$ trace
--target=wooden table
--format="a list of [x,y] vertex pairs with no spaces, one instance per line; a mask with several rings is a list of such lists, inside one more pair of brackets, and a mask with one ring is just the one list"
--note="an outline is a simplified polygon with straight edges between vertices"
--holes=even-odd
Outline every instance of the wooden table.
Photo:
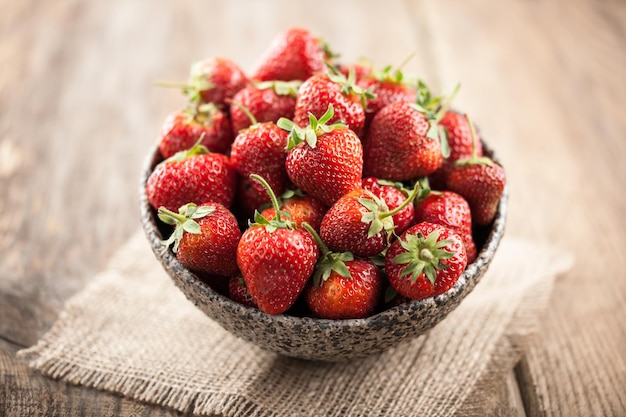
[[414,50],[417,56],[406,66],[440,91],[450,91],[458,81],[463,86],[455,104],[473,116],[507,168],[512,193],[507,233],[555,243],[576,254],[575,268],[558,281],[539,337],[528,347],[525,357],[495,395],[495,408],[484,412],[491,415],[626,416],[626,193],[626,116],[626,3],[618,0],[528,1],[329,1],[304,2],[280,1],[77,1],[49,2],[0,0],[0,416],[171,415],[176,413],[98,391],[72,386],[40,376],[15,356],[17,350],[35,343],[52,325],[67,298],[81,289],[123,241],[138,228],[138,177],[144,154],[155,140],[165,115],[185,103],[181,93],[154,87],[155,79],[185,80],[190,62],[213,55],[229,56],[249,71],[277,32],[291,25],[304,26],[323,36],[349,61],[367,55],[376,65],[396,64]]

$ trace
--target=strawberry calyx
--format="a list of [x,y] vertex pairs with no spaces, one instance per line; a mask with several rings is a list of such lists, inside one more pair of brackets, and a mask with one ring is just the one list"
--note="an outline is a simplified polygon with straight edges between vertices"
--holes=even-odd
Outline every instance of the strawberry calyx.
[[266,190],[271,200],[275,215],[271,220],[266,218],[257,210],[255,210],[254,217],[254,222],[250,223],[250,227],[255,226],[260,226],[265,227],[268,232],[273,232],[279,229],[293,229],[295,228],[292,222],[291,223],[289,213],[280,210],[280,206],[277,198],[271,187],[264,178],[256,174],[251,174],[249,179],[259,181]]
[[406,57],[405,57],[401,63],[394,69],[392,65],[388,65],[381,70],[377,71],[373,74],[373,78],[374,78],[380,82],[389,82],[397,84],[405,84],[405,77],[402,68],[415,56],[415,52],[413,52]]
[[326,62],[330,61],[339,57],[340,57],[340,54],[334,51],[331,47],[327,41],[321,38],[317,38],[318,44],[324,55],[325,61]]
[[412,283],[415,283],[419,276],[423,273],[430,282],[434,285],[436,280],[436,271],[446,269],[447,265],[440,262],[441,260],[448,259],[454,256],[454,252],[443,249],[446,245],[452,244],[451,240],[446,239],[438,241],[441,231],[435,230],[425,237],[421,232],[414,234],[407,234],[404,241],[400,237],[398,240],[400,244],[405,251],[393,258],[393,262],[400,264],[408,264],[401,272],[402,277],[410,274]]
[[185,232],[196,234],[201,234],[201,229],[199,225],[195,220],[212,214],[215,210],[215,206],[198,206],[193,203],[189,203],[180,207],[178,213],[176,213],[162,206],[158,210],[158,218],[165,223],[176,227],[168,239],[160,241],[164,246],[168,247],[173,243],[174,245],[173,250],[175,254],[178,250],[179,244]]
[[314,229],[308,223],[304,222],[302,227],[310,233],[316,242],[322,254],[317,264],[312,277],[314,286],[318,287],[329,278],[333,271],[341,276],[349,279],[351,276],[350,272],[344,262],[346,262],[354,260],[354,255],[350,252],[331,252]]
[[169,158],[163,161],[163,163],[176,162],[181,162],[187,159],[195,156],[207,154],[211,153],[209,149],[205,146],[200,144],[204,138],[205,133],[203,132],[197,142],[191,148],[186,150],[182,150],[176,153]]
[[418,79],[417,94],[416,102],[411,104],[411,107],[425,115],[429,121],[430,126],[426,136],[433,139],[439,139],[440,143],[442,156],[448,158],[451,152],[448,140],[448,134],[446,129],[442,126],[439,123],[449,109],[454,98],[458,92],[460,84],[456,85],[452,93],[448,97],[440,96],[434,96],[427,85],[422,81]]
[[216,87],[213,83],[208,80],[211,73],[203,72],[203,62],[197,62],[192,65],[189,78],[187,83],[159,80],[155,82],[156,85],[169,88],[179,88],[189,99],[193,103],[201,102],[201,93]]
[[285,81],[276,80],[274,81],[269,81],[255,82],[254,85],[259,90],[273,89],[276,94],[282,96],[287,96],[296,97],[299,89],[302,84],[301,80]]
[[472,154],[470,158],[465,158],[455,161],[455,166],[481,165],[492,166],[494,165],[494,161],[488,157],[484,156],[478,156],[476,146],[476,140],[477,138],[475,128],[472,121],[467,114],[463,114],[467,121],[470,129],[470,133],[472,141]]
[[206,103],[195,106],[191,106],[182,111],[185,115],[185,123],[192,123],[196,122],[205,126],[211,126],[214,121],[214,117],[216,113],[219,109],[214,103]]
[[384,230],[390,233],[395,229],[395,225],[392,216],[396,214],[412,203],[415,198],[419,195],[422,188],[419,181],[418,181],[409,195],[402,204],[390,211],[384,200],[376,196],[368,190],[365,190],[370,198],[361,197],[357,201],[369,211],[361,216],[361,222],[371,225],[368,230],[368,238],[372,238]]
[[331,124],[327,124],[334,114],[334,108],[330,103],[327,111],[318,119],[309,111],[309,125],[306,127],[297,126],[293,121],[283,117],[278,120],[276,124],[278,127],[289,132],[287,150],[290,150],[305,140],[312,149],[316,147],[318,137],[330,132],[335,129],[348,127],[344,123],[340,122]]
[[365,89],[357,85],[355,68],[351,66],[348,72],[348,77],[341,73],[336,66],[326,63],[328,70],[326,73],[328,79],[341,87],[341,92],[343,95],[359,97],[362,105],[364,109],[367,108],[367,99],[377,98],[377,94],[373,93],[369,88]]

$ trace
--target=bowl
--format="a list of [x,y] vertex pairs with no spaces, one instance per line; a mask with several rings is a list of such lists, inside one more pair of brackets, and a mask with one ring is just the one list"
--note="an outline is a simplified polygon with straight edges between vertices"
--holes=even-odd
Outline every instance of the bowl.
[[[475,236],[478,252],[476,260],[469,265],[454,286],[444,294],[422,300],[414,300],[388,309],[363,319],[334,320],[292,316],[287,314],[269,315],[257,309],[237,303],[213,289],[196,275],[181,265],[172,251],[160,244],[166,230],[156,216],[156,211],[149,205],[145,191],[145,184],[150,173],[162,159],[155,144],[146,158],[140,182],[140,205],[142,226],[155,255],[176,285],[194,305],[232,334],[256,345],[265,350],[292,357],[311,360],[342,361],[371,355],[383,351],[408,339],[421,335],[443,320],[474,288],[488,268],[496,252],[504,232],[507,210],[508,186],[500,200],[495,218],[491,225],[478,230]],[[485,154],[493,158],[493,152],[484,144]]]

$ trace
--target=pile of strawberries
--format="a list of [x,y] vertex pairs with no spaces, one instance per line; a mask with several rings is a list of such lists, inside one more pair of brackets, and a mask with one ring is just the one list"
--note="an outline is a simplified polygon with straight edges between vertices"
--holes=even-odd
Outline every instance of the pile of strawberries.
[[321,40],[302,28],[293,28],[279,35],[250,77],[229,59],[213,57],[193,65],[188,82],[181,86],[189,100],[188,107],[167,117],[158,146],[164,160],[156,166],[146,182],[147,197],[170,237],[162,243],[172,247],[180,263],[224,295],[270,314],[294,314],[335,319],[362,318],[408,300],[436,296],[449,290],[476,256],[475,232],[491,224],[505,186],[505,170],[483,154],[482,144],[467,116],[449,110],[451,98],[434,96],[423,82],[408,82],[399,69],[385,68],[379,72],[364,64],[341,65]]

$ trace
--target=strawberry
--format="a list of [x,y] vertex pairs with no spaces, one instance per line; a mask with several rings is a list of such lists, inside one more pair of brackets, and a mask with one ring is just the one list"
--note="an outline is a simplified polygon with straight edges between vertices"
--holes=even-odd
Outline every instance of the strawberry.
[[451,288],[458,280],[466,268],[467,260],[465,249],[462,239],[456,232],[443,226],[427,222],[422,222],[411,227],[392,243],[385,256],[385,268],[390,284],[399,294],[412,299],[422,299],[442,294]]
[[414,88],[410,87],[404,80],[404,75],[401,69],[411,56],[411,54],[394,72],[391,66],[386,67],[380,71],[373,73],[369,76],[360,80],[357,85],[363,89],[369,91],[375,96],[367,101],[366,114],[367,121],[370,121],[377,112],[387,105],[396,102],[404,102],[411,103],[415,102],[417,98],[417,94]]
[[188,96],[190,102],[198,104],[208,103],[212,103],[221,108],[225,108],[226,100],[232,98],[236,93],[247,85],[250,81],[241,68],[231,60],[219,57],[212,57],[197,62],[192,65],[187,83],[180,83],[164,81],[158,81],[157,85],[166,87],[181,88],[183,93]]
[[304,296],[308,306],[315,317],[330,319],[350,319],[367,317],[374,313],[382,298],[383,280],[381,272],[375,264],[368,260],[356,259],[348,252],[338,253],[330,252],[310,225],[305,224],[305,228],[313,235],[320,247],[322,254],[321,258],[317,265],[312,279],[305,290]]
[[[383,200],[389,209],[393,210],[403,204],[407,199],[408,193],[402,183],[395,183],[373,177],[367,177],[362,180],[362,188],[369,191],[375,196]],[[414,223],[414,218],[415,212],[414,205],[409,204],[392,216],[393,221],[395,226],[394,230],[396,234],[400,234]]]
[[304,80],[317,73],[323,72],[325,68],[325,62],[332,55],[323,41],[312,35],[310,31],[300,28],[291,28],[276,37],[269,49],[261,59],[251,78],[256,81],[267,81],[280,80],[285,81]]
[[247,85],[249,81],[242,69],[235,63],[231,60],[218,57],[212,57],[196,63],[192,66],[187,87],[182,91],[189,96],[192,102],[213,103],[219,106],[224,106],[227,99],[232,98],[236,93]]
[[235,275],[230,277],[228,284],[228,294],[229,298],[236,302],[252,307],[258,308],[257,304],[252,297],[249,292],[241,275]]
[[[289,190],[282,197],[282,203],[280,207],[281,212],[286,213],[296,228],[302,228],[305,222],[309,224],[318,233],[321,222],[327,210],[326,206],[318,200],[309,195],[305,195],[301,192]],[[275,210],[272,206],[261,211],[261,215],[267,219],[275,217]]]
[[[471,209],[473,222],[477,225],[489,225],[495,216],[498,204],[504,192],[506,184],[506,174],[503,167],[487,157],[478,157],[476,149],[470,158],[458,160],[447,178],[447,185],[449,189],[463,196],[468,202]],[[471,120],[467,117],[473,139],[476,135]]]
[[279,210],[278,203],[274,194],[265,180],[258,176],[253,174],[250,180],[257,180],[265,185],[277,215],[272,219],[266,219],[259,214],[255,216],[255,221],[242,235],[237,250],[237,263],[244,279],[246,285],[253,299],[257,302],[259,309],[269,314],[281,314],[287,310],[293,305],[304,288],[312,273],[318,257],[318,247],[309,232],[299,229],[294,229],[290,222],[285,220]]
[[427,222],[439,224],[454,230],[462,239],[464,243],[469,264],[475,260],[477,251],[472,235],[472,217],[469,205],[465,199],[460,195],[450,191],[445,191],[441,192],[431,192],[426,198],[416,201],[415,218],[416,222]]
[[[267,181],[274,192],[282,193],[288,180],[285,165],[287,155],[288,133],[272,122],[258,123],[248,109],[233,101],[233,104],[248,116],[253,124],[239,132],[232,145],[230,157],[233,164],[241,175],[246,178],[253,174],[257,174],[261,176]],[[258,195],[265,195],[266,191],[261,183],[255,181],[250,183]]]
[[213,104],[206,104],[196,107],[190,107],[182,111],[175,112],[168,116],[162,129],[159,144],[159,149],[162,156],[167,159],[179,151],[188,150],[200,141],[200,144],[206,147],[212,152],[225,153],[228,149],[233,139],[230,122],[227,115]]
[[449,150],[443,129],[439,126],[438,122],[449,106],[452,99],[458,89],[458,85],[443,107],[440,105],[442,98],[432,96],[426,85],[420,81],[418,85],[417,99],[415,103],[395,102],[384,107],[373,117],[364,145],[364,172],[366,176],[373,176],[394,181],[402,181],[425,176],[434,172],[441,166],[444,157],[448,156]]
[[408,180],[430,174],[440,167],[443,159],[439,139],[436,135],[431,133],[431,125],[426,115],[413,107],[410,103],[396,102],[386,106],[375,115],[370,126],[367,138],[364,143],[364,174],[396,181]]
[[241,233],[236,218],[227,208],[218,203],[210,203],[198,205],[191,203],[179,207],[178,214],[163,207],[159,207],[158,216],[160,220],[176,228],[167,240],[163,241],[164,245],[169,247],[173,242],[173,250],[176,254],[178,261],[185,267],[191,270],[228,276],[233,274],[237,271],[236,252]]
[[179,152],[158,164],[148,178],[146,185],[146,194],[149,202],[156,210],[162,206],[171,211],[176,211],[181,206],[188,203],[200,204],[213,202],[221,204],[228,208],[232,204],[237,186],[237,172],[227,156],[216,153],[210,153],[203,145],[197,145],[189,150]]
[[366,257],[373,256],[380,253],[387,247],[394,229],[394,222],[392,216],[411,204],[420,189],[417,183],[415,188],[409,197],[404,199],[403,203],[390,211],[385,202],[370,192],[361,188],[354,190],[343,196],[328,210],[323,219],[320,228],[320,235],[325,244],[333,251],[344,252],[351,252],[357,256]]
[[461,114],[451,111],[447,111],[440,120],[439,124],[444,127],[447,135],[447,139],[450,150],[450,155],[444,159],[442,166],[435,172],[429,176],[430,183],[437,189],[446,189],[446,179],[457,160],[471,158],[474,148],[478,157],[483,155],[482,143],[478,137],[473,142],[467,119]]
[[340,123],[327,125],[333,114],[333,106],[329,105],[327,112],[318,120],[315,116],[310,115],[310,123],[305,129],[295,125],[292,121],[283,118],[278,121],[278,126],[289,131],[289,150],[286,161],[286,170],[291,181],[300,189],[318,199],[329,207],[343,195],[352,190],[360,188],[363,163],[361,141],[355,133]]
[[230,110],[232,129],[235,136],[243,129],[247,127],[252,123],[249,117],[240,107],[247,108],[258,122],[277,122],[279,118],[284,117],[289,119],[293,118],[297,91],[302,82],[298,81],[287,82],[281,81],[268,81],[249,85],[238,92],[232,99],[233,103],[238,103],[240,106],[231,103]]
[[293,121],[300,126],[306,126],[309,122],[309,113],[320,119],[332,104],[334,110],[334,114],[328,123],[343,122],[349,128],[358,134],[364,126],[365,118],[364,101],[374,96],[368,91],[362,89],[355,84],[355,75],[353,70],[347,78],[332,67],[328,73],[315,75],[306,80],[300,88],[296,101]]

